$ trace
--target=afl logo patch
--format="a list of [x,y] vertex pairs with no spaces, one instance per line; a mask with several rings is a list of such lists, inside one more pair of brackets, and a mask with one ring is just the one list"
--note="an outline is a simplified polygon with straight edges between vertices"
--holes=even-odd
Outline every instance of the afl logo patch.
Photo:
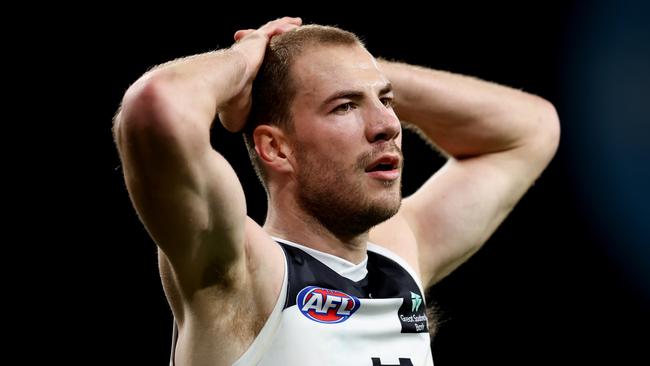
[[296,300],[296,304],[303,315],[312,320],[322,323],[340,323],[346,320],[359,309],[360,305],[359,299],[340,291],[327,289],[314,286],[310,286],[302,289],[298,294]]

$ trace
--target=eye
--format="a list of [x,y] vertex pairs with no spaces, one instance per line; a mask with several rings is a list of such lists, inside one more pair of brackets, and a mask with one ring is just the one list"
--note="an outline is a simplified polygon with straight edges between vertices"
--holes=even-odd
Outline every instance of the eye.
[[388,108],[393,108],[394,104],[394,101],[392,97],[385,97],[380,99],[383,105]]
[[354,103],[350,102],[346,103],[345,103],[338,106],[332,111],[335,113],[345,113],[350,111],[355,108],[356,108],[356,105]]

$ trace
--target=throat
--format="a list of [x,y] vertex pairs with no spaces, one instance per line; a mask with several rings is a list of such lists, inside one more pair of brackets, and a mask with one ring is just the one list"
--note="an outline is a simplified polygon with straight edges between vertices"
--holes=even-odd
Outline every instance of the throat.
[[369,236],[367,231],[359,235],[349,236],[339,236],[329,230],[312,217],[308,216],[304,218],[296,218],[290,223],[284,220],[267,220],[264,226],[264,230],[274,238],[281,238],[292,243],[296,243],[320,252],[337,257],[353,264],[358,264],[366,259],[367,243]]

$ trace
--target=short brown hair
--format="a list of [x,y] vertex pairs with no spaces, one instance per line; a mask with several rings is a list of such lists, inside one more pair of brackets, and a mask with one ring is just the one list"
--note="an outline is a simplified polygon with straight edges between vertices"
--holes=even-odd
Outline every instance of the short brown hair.
[[311,46],[330,45],[342,45],[347,46],[358,45],[363,46],[362,41],[354,34],[336,27],[317,25],[305,25],[272,38],[267,47],[263,62],[253,83],[252,92],[252,108],[243,132],[244,139],[251,161],[256,172],[265,189],[267,176],[256,152],[254,147],[253,132],[255,128],[261,124],[275,125],[289,132],[293,127],[293,123],[290,108],[297,91],[297,86],[291,76],[290,71],[294,60],[307,48]]

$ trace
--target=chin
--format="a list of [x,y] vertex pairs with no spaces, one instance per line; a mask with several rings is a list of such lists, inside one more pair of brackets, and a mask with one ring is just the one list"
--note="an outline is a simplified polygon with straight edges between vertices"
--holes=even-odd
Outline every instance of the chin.
[[392,181],[388,182],[384,182],[382,190],[374,194],[375,198],[371,197],[368,197],[368,200],[374,200],[378,205],[388,207],[397,205],[395,206],[399,207],[402,199],[401,192],[401,186],[398,181]]
[[353,179],[342,172],[337,171],[335,167],[320,175],[315,171],[306,170],[298,176],[298,194],[297,201],[304,211],[333,233],[340,236],[352,236],[362,234],[374,226],[389,219],[397,213],[401,204],[401,179],[373,179],[371,183],[362,179]]
[[396,214],[401,206],[402,197],[399,191],[395,192],[390,192],[390,197],[384,197],[374,202],[376,202],[369,211],[372,212],[369,216],[374,217],[377,224],[387,220]]

